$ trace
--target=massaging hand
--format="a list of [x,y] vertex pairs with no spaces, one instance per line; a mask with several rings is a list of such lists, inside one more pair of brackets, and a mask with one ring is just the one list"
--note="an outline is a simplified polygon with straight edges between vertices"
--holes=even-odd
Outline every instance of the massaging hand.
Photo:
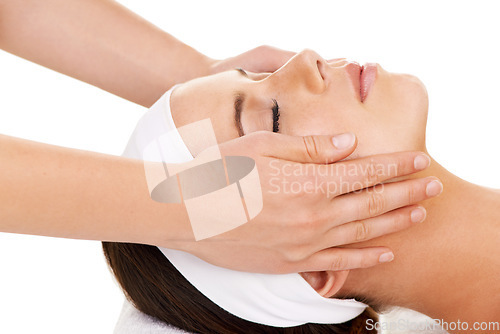
[[[258,73],[271,73],[277,70],[297,53],[266,45],[262,45],[239,55],[222,60],[213,60],[209,62],[210,66],[210,74],[214,74],[240,67],[251,72]],[[330,62],[346,58],[334,58],[327,61]]]
[[[418,152],[403,152],[337,162],[349,156],[356,147],[355,135],[325,136],[294,137],[270,132],[256,132],[219,145],[223,155],[245,155],[253,158],[257,165],[263,193],[263,209],[255,218],[239,227],[213,237],[184,245],[183,249],[211,263],[232,269],[276,274],[294,272],[350,269],[367,267],[392,260],[393,256],[387,247],[375,247],[356,249],[345,249],[337,246],[355,243],[405,229],[425,219],[425,208],[413,204],[439,194],[440,185],[435,178],[414,179],[383,184],[379,183],[398,177],[414,173],[428,167],[430,160],[425,154]],[[320,189],[314,185],[323,183],[324,188]]]
[[222,60],[213,61],[211,67],[212,74],[234,69],[235,68],[240,67],[250,71],[258,73],[267,72],[274,72],[288,61],[296,53],[264,45],[253,49],[234,57],[229,58]]

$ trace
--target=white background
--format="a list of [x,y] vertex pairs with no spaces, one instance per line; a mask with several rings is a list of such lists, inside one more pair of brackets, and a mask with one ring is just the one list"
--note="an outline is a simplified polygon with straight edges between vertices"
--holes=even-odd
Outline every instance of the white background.
[[[368,1],[364,2],[350,1],[212,1],[120,0],[123,4],[203,53],[215,58],[225,58],[262,44],[268,44],[296,51],[310,47],[326,58],[347,57],[362,62],[378,62],[388,71],[414,73],[425,83],[430,95],[430,110],[427,136],[429,152],[452,172],[475,183],[500,188],[498,146],[500,142],[498,92],[500,75],[498,37],[500,22],[494,1],[461,2],[457,1]],[[43,237],[0,234],[0,333],[111,333],[121,308],[122,296],[106,266],[99,242],[68,240]],[[118,155],[122,152],[129,135],[145,109],[93,87],[0,51],[0,133],[58,145]]]

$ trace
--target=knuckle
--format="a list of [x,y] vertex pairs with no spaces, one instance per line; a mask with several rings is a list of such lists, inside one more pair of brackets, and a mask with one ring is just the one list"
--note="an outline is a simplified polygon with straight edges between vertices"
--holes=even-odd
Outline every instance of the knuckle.
[[307,156],[310,160],[315,161],[319,158],[319,144],[314,136],[304,136],[303,139],[305,150]]
[[355,238],[356,242],[364,241],[368,239],[369,237],[370,231],[368,226],[365,221],[360,221],[355,223]]
[[306,48],[301,51],[302,55],[303,54],[309,58],[313,59],[318,57],[317,53],[311,49],[310,48]]
[[303,214],[301,219],[300,220],[301,229],[303,230],[302,232],[307,234],[308,235],[317,231],[317,230],[323,221],[323,219],[322,215],[318,211],[312,210],[305,213]]
[[260,131],[256,131],[248,135],[252,135],[260,139],[267,140],[271,140],[273,137],[273,133],[269,131],[265,131],[261,130]]
[[376,184],[378,183],[380,179],[380,175],[378,172],[374,162],[372,160],[368,166],[368,167],[366,170],[366,180],[368,183],[369,184]]
[[344,256],[340,254],[335,256],[334,256],[331,263],[330,264],[330,270],[335,271],[343,270],[343,269],[347,268],[347,258]]
[[398,214],[394,215],[390,218],[388,226],[389,230],[387,233],[391,233],[402,230],[410,226],[411,226],[411,215],[405,212],[399,212]]
[[368,192],[368,203],[367,205],[368,209],[368,213],[370,217],[376,216],[383,212],[385,207],[385,199],[383,194],[378,192]]
[[384,174],[386,174],[386,178],[391,178],[403,175],[406,168],[407,160],[400,156],[395,156],[397,157],[391,157],[386,160],[385,159],[383,164],[384,168]]
[[297,259],[297,255],[295,251],[291,250],[290,250],[284,254],[284,258],[286,263],[291,264],[289,263],[294,263]]
[[403,175],[406,168],[405,167],[406,163],[404,160],[400,159],[393,164],[395,171],[395,175],[393,176],[398,176]]
[[414,203],[418,200],[418,189],[416,185],[412,184],[408,187],[407,194],[407,200],[409,204]]
[[[284,189],[287,199],[293,203],[297,204],[302,203],[307,200],[311,195],[308,188],[306,190],[306,185],[308,184],[308,180],[305,176],[295,177],[283,176],[285,180],[289,186],[287,189]],[[303,213],[298,214],[299,218],[302,217],[308,218],[307,215],[310,211],[308,210],[300,211]]]
[[387,225],[387,229],[386,233],[391,233],[401,229],[405,224],[404,223],[409,220],[407,216],[401,213],[402,214],[393,215],[392,217],[388,218],[389,220]]
[[312,210],[311,213],[311,220],[316,228],[320,227],[321,226],[326,223],[327,219],[324,210]]
[[308,257],[307,248],[305,245],[297,245],[299,246],[295,246],[288,251],[285,255],[287,262],[292,263],[296,263],[301,261],[307,258]]

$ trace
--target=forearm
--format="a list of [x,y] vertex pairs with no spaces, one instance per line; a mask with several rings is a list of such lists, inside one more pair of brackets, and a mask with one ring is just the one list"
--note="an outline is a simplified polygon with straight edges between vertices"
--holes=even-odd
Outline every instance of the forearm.
[[182,82],[198,76],[207,75],[213,60],[196,51],[114,1],[109,0],[0,0],[0,48],[26,59],[83,81],[134,102],[149,107],[167,90],[175,83]]
[[0,231],[7,232],[80,239],[143,243],[175,247],[175,241],[187,238],[191,234],[185,209],[179,204],[162,204],[151,200],[146,183],[143,165],[141,161],[77,150],[58,147],[0,135],[0,164],[2,168],[0,175]]

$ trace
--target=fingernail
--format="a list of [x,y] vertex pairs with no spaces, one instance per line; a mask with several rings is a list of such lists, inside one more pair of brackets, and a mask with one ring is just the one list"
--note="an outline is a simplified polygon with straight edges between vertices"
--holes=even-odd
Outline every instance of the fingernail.
[[380,264],[381,263],[391,262],[394,258],[394,254],[391,252],[387,252],[380,255],[379,260]]
[[433,197],[438,195],[443,191],[443,187],[442,183],[436,180],[432,180],[434,181],[429,182],[426,187],[426,195],[429,197]]
[[426,216],[426,211],[424,208],[420,207],[411,211],[411,219],[412,223],[418,223],[423,222]]
[[414,158],[414,165],[415,169],[420,170],[422,170],[430,166],[431,161],[429,157],[425,154],[420,154]]
[[333,144],[336,148],[341,150],[346,149],[353,146],[355,142],[355,138],[354,134],[350,133],[345,133],[333,137],[332,140]]

